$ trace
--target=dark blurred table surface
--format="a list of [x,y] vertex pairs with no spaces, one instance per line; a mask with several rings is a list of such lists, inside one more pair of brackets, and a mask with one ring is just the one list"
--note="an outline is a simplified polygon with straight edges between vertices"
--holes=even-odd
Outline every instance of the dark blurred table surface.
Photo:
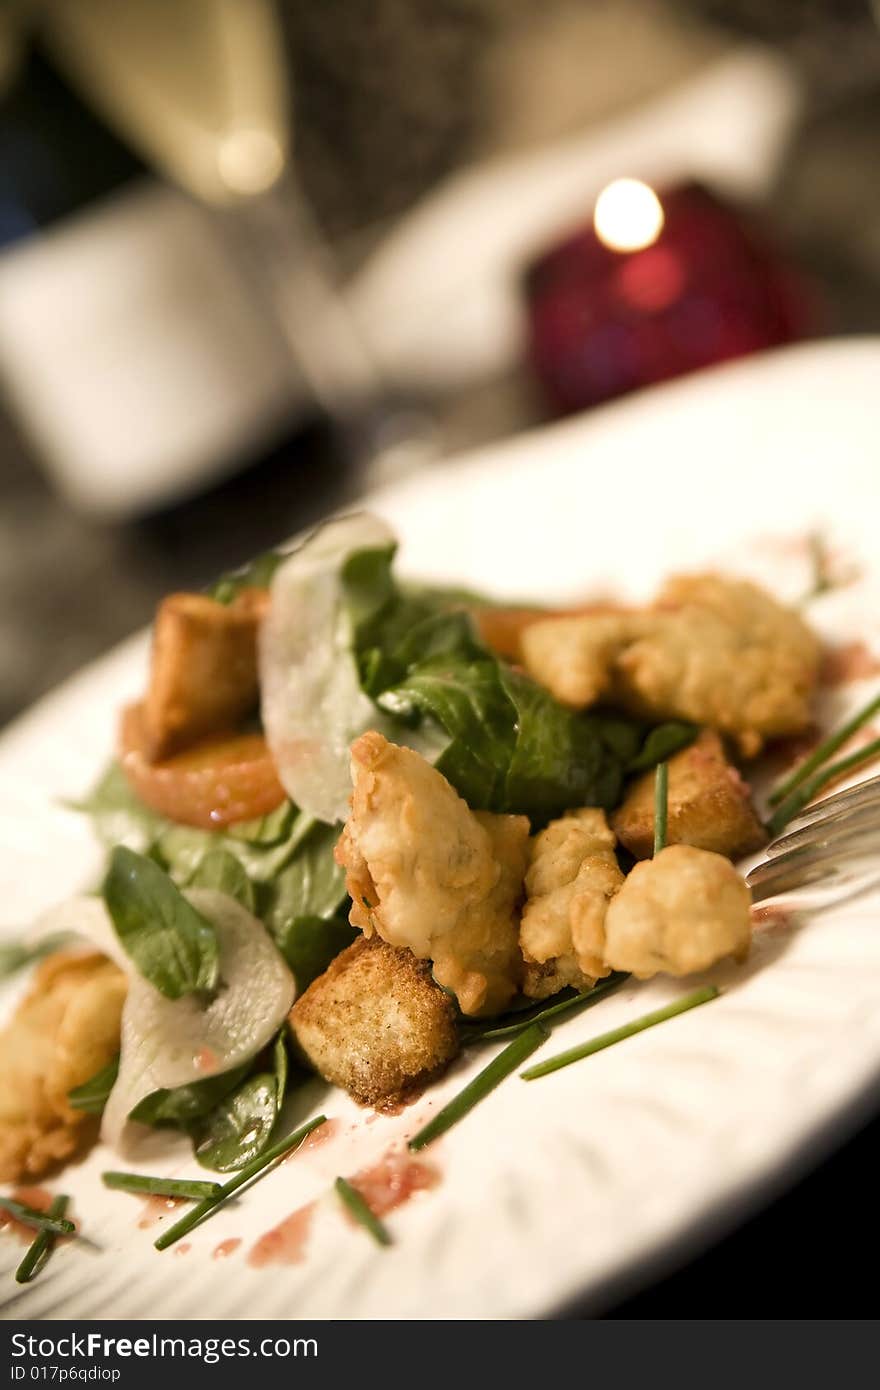
[[[72,515],[54,496],[9,429],[0,440],[0,585],[5,598],[0,613],[0,723],[11,717],[35,697],[149,619],[156,601],[170,589],[196,586],[358,494],[358,477],[342,464],[325,431],[315,428],[302,434],[246,472],[208,494],[164,514],[127,526],[104,526]],[[871,1120],[835,1154],[747,1223],[672,1273],[661,1265],[650,1268],[650,1285],[640,1289],[638,1277],[616,1289],[602,1315],[615,1318],[772,1317],[849,1317],[874,1315],[874,1295],[859,1257],[875,1223],[876,1172],[880,1161],[880,1120]],[[595,1315],[593,1306],[565,1310],[569,1316]]]

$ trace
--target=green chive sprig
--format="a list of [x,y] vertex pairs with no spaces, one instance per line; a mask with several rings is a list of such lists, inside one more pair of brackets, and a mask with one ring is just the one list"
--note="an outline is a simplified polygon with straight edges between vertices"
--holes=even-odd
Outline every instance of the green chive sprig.
[[411,1151],[419,1151],[454,1126],[523,1062],[539,1046],[549,1037],[549,1031],[539,1023],[532,1023],[509,1044],[407,1143]]
[[195,1201],[218,1198],[222,1192],[222,1185],[215,1182],[172,1179],[115,1171],[110,1171],[102,1173],[102,1181],[107,1188],[143,1195],[151,1195]]
[[880,695],[877,695],[827,738],[785,779],[772,791],[768,799],[771,806],[776,806],[786,802],[797,788],[809,778],[855,733],[875,714],[880,710]]
[[712,985],[697,990],[660,1009],[644,1015],[620,1027],[600,1035],[585,1043],[571,1048],[525,1070],[521,1075],[524,1080],[532,1080],[549,1074],[594,1054],[647,1029],[712,1000],[718,996],[719,990]]
[[776,836],[782,831],[789,821],[806,808],[809,804],[826,785],[859,765],[880,755],[880,738],[874,740],[834,763],[824,766],[810,778],[801,781],[795,791],[779,804],[767,823],[767,829],[771,836]]
[[41,1270],[51,1254],[57,1234],[68,1234],[74,1229],[73,1224],[65,1219],[64,1215],[70,1199],[66,1194],[59,1194],[53,1200],[44,1216],[54,1222],[56,1226],[66,1228],[61,1230],[40,1229],[24,1256],[15,1273],[16,1282],[22,1284],[30,1282]]
[[668,816],[668,762],[664,761],[657,764],[655,772],[654,805],[654,837],[653,852],[655,856],[665,847],[667,838]]
[[627,973],[612,973],[612,974],[596,983],[590,990],[582,993],[574,993],[552,1004],[523,1011],[522,1017],[505,1024],[468,1027],[463,1030],[462,1039],[465,1045],[508,1037],[516,1036],[534,1023],[543,1023],[564,1013],[573,1013],[585,1010],[616,990],[630,977]]
[[50,1207],[48,1211],[39,1210],[12,1198],[0,1197],[0,1209],[5,1211],[22,1224],[55,1236],[71,1235],[75,1229],[74,1223],[59,1214],[53,1214]]
[[392,1244],[391,1236],[384,1224],[374,1214],[361,1194],[342,1177],[338,1177],[334,1183],[335,1190],[355,1221],[365,1229],[380,1246],[386,1247]]
[[155,1249],[164,1250],[188,1233],[227,1202],[232,1195],[247,1183],[258,1180],[280,1159],[298,1147],[308,1135],[326,1121],[326,1116],[320,1115],[279,1141],[249,1162],[231,1179],[220,1187],[219,1196],[203,1199],[184,1216],[154,1241]]

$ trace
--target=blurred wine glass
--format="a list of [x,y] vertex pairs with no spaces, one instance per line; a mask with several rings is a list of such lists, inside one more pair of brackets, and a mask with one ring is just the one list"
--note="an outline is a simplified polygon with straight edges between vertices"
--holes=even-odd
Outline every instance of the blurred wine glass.
[[300,191],[292,161],[291,98],[284,36],[274,0],[59,0],[44,0],[39,22],[55,62],[79,91],[149,164],[209,210],[221,221],[255,294],[276,322],[299,376],[359,462],[371,464],[370,482],[407,468],[434,450],[423,416],[390,402],[378,367],[340,292],[332,259]]

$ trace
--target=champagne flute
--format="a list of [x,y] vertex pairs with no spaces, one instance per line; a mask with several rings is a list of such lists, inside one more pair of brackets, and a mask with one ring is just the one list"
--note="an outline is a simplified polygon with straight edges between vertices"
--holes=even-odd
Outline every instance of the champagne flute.
[[368,466],[368,483],[404,471],[434,452],[422,416],[390,407],[381,374],[336,282],[329,255],[298,187],[291,159],[291,106],[283,37],[275,0],[44,0],[40,23],[56,64],[125,139],[175,184],[222,219],[254,291],[275,320],[288,349],[316,402],[341,432],[351,452]]

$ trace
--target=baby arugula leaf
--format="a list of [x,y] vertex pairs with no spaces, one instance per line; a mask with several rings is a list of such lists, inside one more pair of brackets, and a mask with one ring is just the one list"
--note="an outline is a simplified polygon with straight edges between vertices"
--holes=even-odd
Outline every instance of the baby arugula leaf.
[[119,940],[143,977],[167,998],[176,999],[191,993],[215,991],[218,982],[219,958],[217,938],[213,926],[193,908],[167,874],[154,861],[118,845],[111,853],[110,864],[103,885],[103,895]]

